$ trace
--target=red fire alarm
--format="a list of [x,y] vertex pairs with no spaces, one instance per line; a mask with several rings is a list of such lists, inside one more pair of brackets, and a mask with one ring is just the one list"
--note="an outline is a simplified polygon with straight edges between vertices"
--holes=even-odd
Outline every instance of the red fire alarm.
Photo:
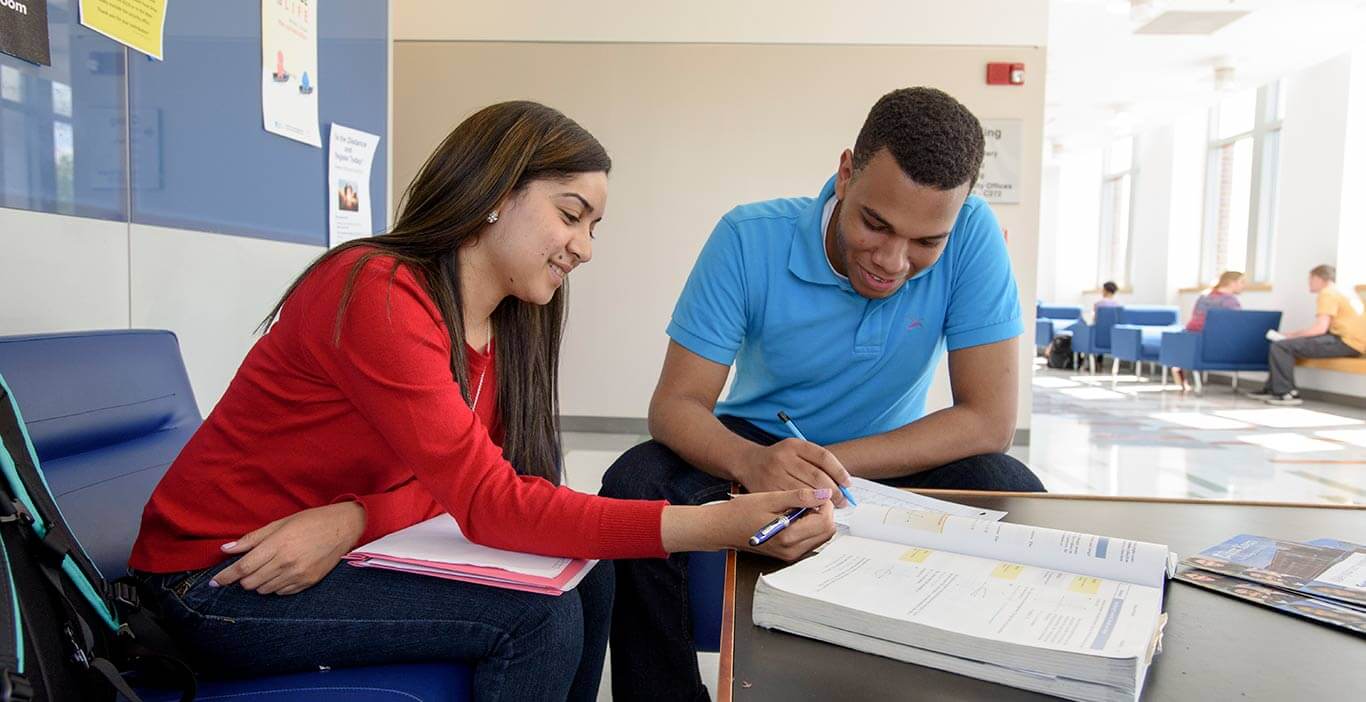
[[1018,63],[992,62],[987,64],[987,70],[986,81],[988,85],[1024,85],[1024,63]]

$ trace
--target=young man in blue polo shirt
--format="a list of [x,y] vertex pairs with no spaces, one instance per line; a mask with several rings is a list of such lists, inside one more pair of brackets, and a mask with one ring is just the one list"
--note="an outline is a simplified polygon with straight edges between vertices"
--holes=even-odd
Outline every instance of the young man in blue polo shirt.
[[[648,415],[653,440],[629,450],[608,471],[601,494],[624,498],[663,498],[680,505],[724,499],[733,481],[750,491],[845,485],[853,475],[907,487],[1041,491],[1044,487],[1024,465],[1003,454],[1011,443],[1016,421],[1018,367],[1017,338],[1023,331],[1017,290],[1001,229],[987,203],[969,194],[983,159],[984,139],[978,119],[952,97],[936,89],[916,88],[892,91],[875,104],[855,142],[817,197],[775,200],[739,206],[723,216],[699,256],[666,329],[671,341]],[[664,560],[618,561],[611,645],[614,699],[706,700],[694,653],[688,614],[685,553]],[[947,348],[954,406],[926,415],[923,406],[939,357]],[[810,441],[793,438],[776,415],[787,413]],[[726,400],[717,402],[733,363],[736,375]]]

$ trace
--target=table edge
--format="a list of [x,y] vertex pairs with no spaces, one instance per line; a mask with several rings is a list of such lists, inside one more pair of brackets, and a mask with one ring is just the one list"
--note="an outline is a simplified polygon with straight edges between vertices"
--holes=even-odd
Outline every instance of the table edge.
[[1027,492],[944,489],[918,489],[902,488],[902,489],[934,497],[1018,497],[1042,499],[1071,500],[1085,500],[1109,502],[1192,504],[1224,506],[1275,507],[1306,508],[1311,509],[1366,510],[1366,504],[1344,504],[1249,500],[1230,500],[1199,498],[1182,498],[1099,495],[1071,493]]
[[725,578],[723,592],[722,625],[720,644],[717,687],[718,702],[731,702],[733,689],[733,663],[735,620],[735,604],[737,565],[737,550],[728,549],[726,556]]

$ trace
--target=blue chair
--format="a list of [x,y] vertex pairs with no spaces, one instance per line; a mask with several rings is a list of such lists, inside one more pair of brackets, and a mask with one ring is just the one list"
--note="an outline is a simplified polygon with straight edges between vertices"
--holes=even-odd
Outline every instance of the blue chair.
[[1058,336],[1062,335],[1082,318],[1082,309],[1078,306],[1053,306],[1040,304],[1036,308],[1036,347],[1042,349]]
[[[1089,324],[1080,321],[1071,326],[1072,336],[1072,350],[1075,355],[1089,358],[1090,371],[1094,374],[1096,356],[1109,354],[1111,350],[1111,331],[1119,319],[1120,306],[1109,306],[1096,308],[1093,322]],[[1081,367],[1078,362],[1077,369]]]
[[[0,370],[20,407],[47,480],[75,535],[107,578],[123,575],[144,505],[152,490],[201,421],[176,337],[168,331],[124,330],[115,331],[0,337]],[[207,681],[200,684],[198,700],[249,699],[289,702],[326,698],[358,702],[400,702],[471,699],[471,670],[467,665],[449,662],[376,666],[229,681]],[[143,689],[146,701],[178,700],[178,693]]]
[[1171,331],[1180,331],[1179,309],[1174,306],[1127,305],[1120,308],[1118,321],[1111,331],[1111,354],[1115,361],[1111,374],[1117,374],[1118,362],[1122,360],[1134,362],[1136,375],[1141,375],[1141,365],[1143,361],[1157,361],[1162,332]]
[[[1117,324],[1112,329],[1111,335],[1112,349],[1112,378],[1117,378],[1120,361],[1128,361],[1133,363],[1136,378],[1141,376],[1144,362],[1158,363],[1162,334],[1169,332],[1181,331],[1182,326],[1178,324],[1162,326],[1150,326],[1131,324]],[[1165,385],[1165,371],[1162,377]]]
[[1164,367],[1175,367],[1193,372],[1196,393],[1202,392],[1202,371],[1233,371],[1233,387],[1236,392],[1239,371],[1268,371],[1269,342],[1265,337],[1266,331],[1279,328],[1282,313],[1277,311],[1211,309],[1207,314],[1204,329],[1200,332],[1170,332],[1162,334],[1159,361]]
[[720,648],[726,551],[696,552],[689,554],[687,582],[689,594],[690,615],[693,624],[694,646],[699,651],[718,652]]

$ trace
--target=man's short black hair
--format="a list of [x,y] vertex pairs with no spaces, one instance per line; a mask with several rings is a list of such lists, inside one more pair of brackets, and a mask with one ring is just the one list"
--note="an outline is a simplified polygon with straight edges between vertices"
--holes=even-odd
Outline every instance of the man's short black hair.
[[980,122],[967,108],[943,91],[924,87],[896,89],[881,97],[871,110],[856,140],[853,156],[854,171],[861,170],[880,149],[887,148],[905,174],[918,184],[948,191],[965,183],[974,185],[983,161],[984,139]]
[[1108,281],[1103,284],[1102,288],[1105,292],[1112,295],[1118,292],[1118,285],[1112,281]]

